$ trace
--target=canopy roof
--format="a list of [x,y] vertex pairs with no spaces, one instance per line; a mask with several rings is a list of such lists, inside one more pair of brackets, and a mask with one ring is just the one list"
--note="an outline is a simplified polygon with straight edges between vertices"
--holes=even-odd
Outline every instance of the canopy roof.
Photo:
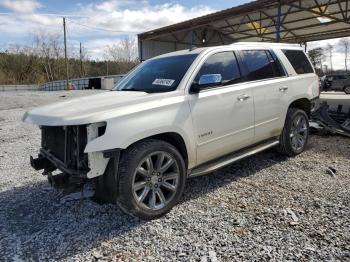
[[146,59],[155,55],[175,50],[184,49],[194,46],[204,46],[228,44],[239,41],[258,41],[300,43],[319,40],[341,37],[350,36],[350,0],[258,0],[252,2],[207,15],[150,31],[138,35],[140,48],[140,57]]

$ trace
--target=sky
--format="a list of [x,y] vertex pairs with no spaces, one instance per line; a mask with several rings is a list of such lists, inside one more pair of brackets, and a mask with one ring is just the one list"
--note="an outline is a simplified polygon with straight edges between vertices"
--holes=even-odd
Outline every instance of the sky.
[[[116,43],[127,36],[132,37],[139,33],[186,20],[203,15],[249,2],[251,0],[237,0],[233,1],[223,0],[179,0],[175,1],[169,0],[0,0],[0,51],[5,49],[10,45],[16,44],[23,45],[32,45],[34,34],[46,33],[63,35],[62,22],[63,15],[67,18],[67,26],[68,46],[75,49],[82,43],[89,57],[96,59],[103,59],[106,48]],[[335,45],[333,60],[334,69],[340,69],[344,67],[342,50],[337,45],[339,39],[314,42],[308,44],[308,48],[325,47],[328,42]],[[325,58],[325,64],[329,64]]]

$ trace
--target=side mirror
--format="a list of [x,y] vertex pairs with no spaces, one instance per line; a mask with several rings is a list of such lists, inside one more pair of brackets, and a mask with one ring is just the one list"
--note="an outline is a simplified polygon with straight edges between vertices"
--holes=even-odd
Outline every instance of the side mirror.
[[222,75],[220,74],[204,74],[206,75],[201,75],[201,76],[198,83],[196,83],[194,82],[191,87],[192,90],[197,92],[203,89],[221,84],[222,79]]

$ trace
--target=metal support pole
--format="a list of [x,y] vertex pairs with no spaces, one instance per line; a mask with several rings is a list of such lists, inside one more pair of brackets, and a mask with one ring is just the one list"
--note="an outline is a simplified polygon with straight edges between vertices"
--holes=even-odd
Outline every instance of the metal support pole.
[[194,49],[195,45],[195,34],[194,30],[192,30],[191,35],[191,50]]
[[138,49],[139,53],[139,62],[141,63],[143,60],[143,49],[142,51],[143,47],[142,44],[143,44],[141,39],[139,37],[138,41],[138,45],[139,51]]
[[83,68],[82,53],[82,44],[80,41],[80,66],[81,78],[83,75]]
[[66,32],[66,22],[65,17],[63,17],[63,21],[64,37],[64,47],[65,57],[66,73],[66,89],[69,90],[69,77],[68,64],[67,53],[67,49]]
[[281,1],[279,0],[278,7],[278,12],[276,26],[276,42],[280,42],[280,36],[281,20]]

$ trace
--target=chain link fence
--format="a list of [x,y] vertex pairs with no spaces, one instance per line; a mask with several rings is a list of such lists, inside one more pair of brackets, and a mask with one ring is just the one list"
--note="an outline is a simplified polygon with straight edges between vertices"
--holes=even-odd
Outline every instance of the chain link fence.
[[[124,75],[111,75],[109,76],[87,77],[86,78],[72,79],[69,80],[69,89],[72,90],[98,89],[111,89],[121,80]],[[57,91],[66,90],[67,88],[66,84],[66,80],[59,80],[45,83],[40,85],[0,85],[0,91],[36,91],[34,90],[41,91]]]
[[[89,77],[85,78],[73,79],[69,80],[69,89],[74,90],[97,89],[110,89],[111,87],[111,82],[112,80],[112,86],[115,86],[121,79],[124,75],[113,75],[109,76]],[[58,80],[60,81],[55,81],[46,83],[40,86],[39,89],[43,91],[54,91],[65,90],[67,89],[66,84],[66,80]],[[103,83],[109,83],[108,87]],[[104,81],[106,80],[111,80],[111,81]]]

